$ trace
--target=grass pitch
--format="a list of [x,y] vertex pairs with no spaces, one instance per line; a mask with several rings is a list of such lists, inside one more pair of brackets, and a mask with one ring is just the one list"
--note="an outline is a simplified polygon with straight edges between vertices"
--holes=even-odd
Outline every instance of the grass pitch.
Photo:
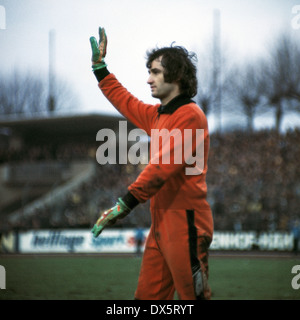
[[[1,255],[0,264],[6,268],[6,290],[0,290],[0,300],[22,300],[26,299],[35,300],[126,300],[133,300],[141,262],[141,258],[135,257],[76,256],[72,255],[68,256],[25,256],[11,256]],[[226,257],[218,257],[210,256],[210,273],[209,282],[212,289],[212,300],[265,300],[284,299],[291,300],[300,299],[300,289],[296,290],[292,288],[291,282],[295,274],[291,273],[292,266],[300,264],[300,260],[293,257],[287,258],[281,258]]]

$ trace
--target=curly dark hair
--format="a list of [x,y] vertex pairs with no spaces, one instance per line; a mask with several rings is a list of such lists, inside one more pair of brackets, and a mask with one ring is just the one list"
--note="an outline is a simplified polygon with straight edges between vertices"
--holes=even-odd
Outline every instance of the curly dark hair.
[[167,83],[171,83],[175,81],[179,82],[181,93],[186,95],[191,98],[197,94],[197,89],[198,83],[196,75],[197,71],[196,67],[197,57],[195,53],[187,51],[184,47],[171,45],[170,47],[156,48],[151,51],[147,51],[147,60],[146,65],[149,70],[153,61],[162,56],[161,64],[165,69],[164,78]]

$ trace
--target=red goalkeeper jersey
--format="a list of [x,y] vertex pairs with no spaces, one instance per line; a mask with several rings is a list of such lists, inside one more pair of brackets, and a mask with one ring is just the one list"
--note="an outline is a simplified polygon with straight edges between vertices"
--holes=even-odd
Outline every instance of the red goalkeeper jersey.
[[[114,105],[117,110],[136,126],[144,130],[151,138],[150,146],[151,154],[149,163],[134,182],[128,188],[131,194],[141,203],[150,199],[150,207],[154,224],[161,219],[155,218],[156,212],[175,211],[194,211],[194,224],[197,229],[197,233],[212,238],[213,230],[213,221],[210,207],[206,199],[207,191],[206,178],[209,147],[209,137],[207,121],[202,109],[187,97],[179,96],[172,100],[163,110],[159,104],[155,105],[147,104],[137,99],[120,84],[112,73],[99,82],[99,87],[108,100]],[[166,137],[166,143],[162,142]],[[153,140],[155,136],[155,147]]]

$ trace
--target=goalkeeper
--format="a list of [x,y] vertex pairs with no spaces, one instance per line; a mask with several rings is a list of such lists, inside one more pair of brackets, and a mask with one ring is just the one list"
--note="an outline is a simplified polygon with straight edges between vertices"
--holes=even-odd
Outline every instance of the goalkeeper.
[[[169,151],[170,161],[166,164],[160,161],[166,152],[165,146],[161,143],[157,153],[152,154],[149,163],[134,182],[128,186],[128,193],[117,200],[116,205],[101,215],[92,230],[95,237],[99,236],[103,229],[117,220],[126,216],[135,206],[150,199],[150,207],[152,223],[145,247],[137,288],[135,294],[135,299],[152,300],[162,300],[173,299],[175,290],[181,300],[210,299],[210,289],[207,282],[208,276],[208,251],[213,235],[213,221],[210,207],[206,199],[207,189],[206,183],[207,163],[209,148],[209,135],[206,117],[200,108],[190,99],[197,94],[196,68],[194,63],[195,55],[188,52],[184,47],[174,46],[155,49],[147,53],[147,66],[149,74],[147,83],[150,87],[152,96],[160,100],[159,104],[153,105],[144,103],[136,98],[121,85],[113,74],[109,73],[105,60],[107,45],[107,38],[104,28],[99,28],[99,43],[94,36],[90,38],[92,50],[92,69],[98,81],[98,85],[104,95],[119,112],[135,125],[144,130],[151,136],[152,129],[166,129],[170,132],[182,132],[181,139],[170,139]],[[196,137],[197,129],[201,129],[204,134],[202,141],[204,152],[202,156],[203,169],[201,173],[187,174],[186,169],[196,169],[196,163],[189,163],[183,156],[183,150],[190,149],[191,154],[195,155],[199,146]],[[182,161],[175,159],[175,150],[181,149]],[[185,129],[189,129],[192,134],[188,140],[183,138]],[[154,143],[151,138],[151,149]]]

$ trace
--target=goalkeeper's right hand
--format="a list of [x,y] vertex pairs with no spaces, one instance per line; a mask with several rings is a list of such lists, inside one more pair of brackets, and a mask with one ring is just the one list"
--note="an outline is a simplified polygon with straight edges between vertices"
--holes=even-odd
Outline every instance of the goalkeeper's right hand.
[[106,55],[107,41],[107,37],[104,28],[99,27],[99,45],[95,37],[90,37],[90,42],[92,50],[92,67],[94,71],[105,67],[107,66],[105,62],[104,63],[104,58]]
[[92,234],[93,232],[94,237],[98,237],[105,227],[106,227],[115,223],[118,219],[122,219],[130,213],[131,209],[125,204],[121,198],[119,198],[115,206],[110,209],[106,211],[101,215],[92,229]]

